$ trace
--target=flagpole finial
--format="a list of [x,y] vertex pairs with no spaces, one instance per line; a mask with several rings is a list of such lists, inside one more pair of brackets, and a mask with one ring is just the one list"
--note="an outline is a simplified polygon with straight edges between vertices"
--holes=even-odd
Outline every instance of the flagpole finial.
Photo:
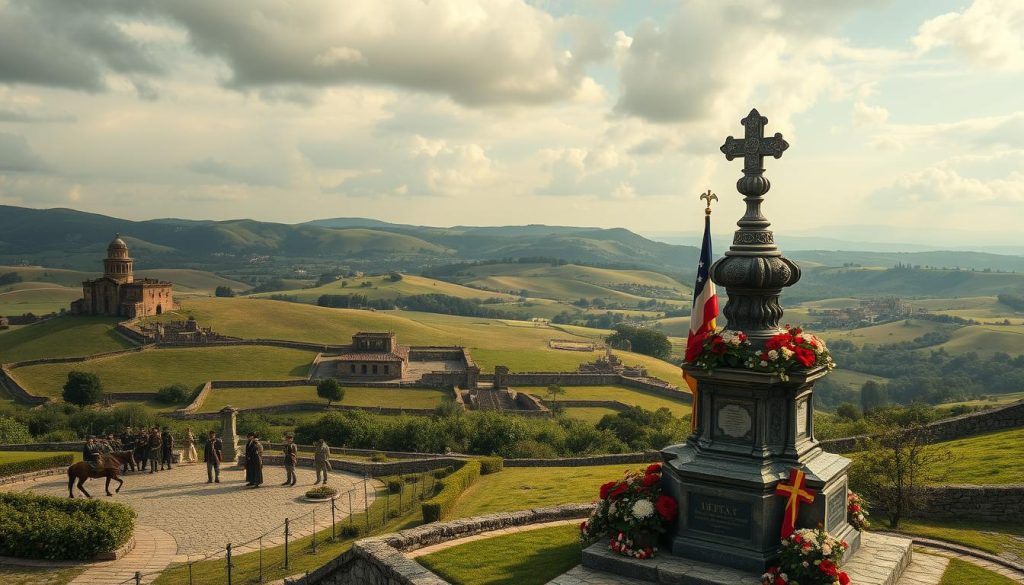
[[717,195],[713,193],[709,188],[706,192],[701,194],[699,198],[701,200],[706,200],[706,206],[705,211],[706,215],[710,216],[712,212],[711,204],[712,200],[718,201]]

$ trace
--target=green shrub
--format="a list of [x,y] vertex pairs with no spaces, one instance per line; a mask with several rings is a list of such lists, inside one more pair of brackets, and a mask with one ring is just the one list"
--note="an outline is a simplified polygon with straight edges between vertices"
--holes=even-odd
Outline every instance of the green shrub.
[[4,477],[48,469],[56,467],[62,467],[71,465],[74,461],[74,456],[70,454],[58,454],[60,455],[42,456],[36,458],[19,461],[15,461],[4,463],[0,463],[0,477]]
[[360,526],[352,524],[354,525],[343,525],[341,529],[341,536],[344,538],[357,538],[360,534]]
[[451,474],[454,470],[452,466],[447,466],[440,469],[436,469],[431,472],[434,479],[439,480]]
[[331,498],[337,495],[337,489],[327,486],[319,486],[321,487],[316,487],[309,490],[305,493],[305,497],[310,498],[318,499]]
[[414,484],[419,482],[420,478],[418,475],[406,475],[401,479],[407,484]]
[[128,541],[134,529],[135,511],[124,505],[92,500],[58,498],[24,493],[0,493],[0,555],[29,558],[89,560],[101,553],[116,550]]
[[0,443],[6,444],[27,443],[32,442],[32,437],[30,432],[28,426],[11,417],[4,416],[0,416]]
[[375,462],[387,462],[388,458],[385,454],[381,453],[375,453],[370,457],[370,461]]
[[472,460],[467,462],[460,468],[439,482],[442,486],[436,495],[422,504],[422,513],[424,522],[428,523],[445,519],[450,515],[453,505],[462,492],[479,478],[481,470],[481,460]]
[[480,458],[480,464],[481,466],[480,471],[481,475],[486,475],[498,472],[503,469],[503,458],[495,456],[487,457]]
[[396,494],[401,492],[403,485],[401,481],[397,480],[389,480],[387,483],[388,492],[392,494]]
[[177,383],[160,388],[157,392],[156,400],[161,403],[166,404],[174,404],[183,403],[189,398],[190,394],[188,387],[181,383]]

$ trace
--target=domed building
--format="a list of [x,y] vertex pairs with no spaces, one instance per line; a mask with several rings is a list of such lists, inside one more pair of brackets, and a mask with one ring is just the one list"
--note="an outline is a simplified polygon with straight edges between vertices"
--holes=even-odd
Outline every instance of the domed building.
[[73,314],[114,316],[133,318],[156,315],[175,308],[173,298],[172,283],[150,278],[135,279],[133,272],[134,261],[129,255],[128,246],[117,234],[108,246],[107,256],[104,260],[104,274],[101,278],[83,282],[83,298],[72,302],[70,310]]

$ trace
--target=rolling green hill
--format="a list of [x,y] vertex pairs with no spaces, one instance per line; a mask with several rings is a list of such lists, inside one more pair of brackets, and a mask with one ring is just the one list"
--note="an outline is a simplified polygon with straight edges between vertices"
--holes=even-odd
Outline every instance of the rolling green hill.
[[398,281],[393,281],[387,276],[374,276],[346,278],[317,287],[286,290],[269,293],[258,293],[249,296],[256,298],[265,298],[276,294],[294,297],[301,302],[315,303],[322,294],[340,295],[357,294],[364,295],[371,299],[392,299],[403,296],[426,294],[441,294],[466,299],[484,299],[497,298],[511,302],[516,300],[514,296],[475,289],[425,277],[406,274]]
[[826,299],[855,296],[863,298],[890,295],[906,297],[942,298],[992,296],[1001,293],[1024,293],[1024,273],[977,272],[966,270],[902,270],[875,268],[815,268],[804,271],[803,279],[792,289],[786,291],[785,297],[790,302]]
[[[142,278],[152,278],[171,281],[175,286],[175,291],[189,293],[212,293],[219,286],[227,286],[239,292],[250,288],[246,284],[219,276],[209,272],[190,269],[145,269],[135,271],[136,276]],[[0,292],[13,289],[10,287],[24,288],[24,283],[51,283],[77,290],[77,298],[81,298],[81,285],[84,280],[94,279],[102,275],[102,254],[95,258],[96,271],[92,272],[35,266],[0,266],[0,273],[16,272],[25,281],[9,287],[0,287]]]
[[6,363],[48,357],[67,357],[88,355],[131,347],[131,343],[113,331],[114,326],[119,321],[115,318],[97,317],[59,317],[50,320],[20,328],[0,335],[0,363]]

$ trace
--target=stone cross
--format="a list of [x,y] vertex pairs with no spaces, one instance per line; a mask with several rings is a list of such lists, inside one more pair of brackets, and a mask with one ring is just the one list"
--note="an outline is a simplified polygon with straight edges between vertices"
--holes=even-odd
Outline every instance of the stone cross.
[[730,135],[720,149],[730,161],[739,156],[744,156],[744,174],[752,174],[763,171],[763,157],[772,156],[778,160],[789,146],[780,132],[771,137],[764,137],[764,127],[768,120],[759,113],[756,108],[751,110],[747,117],[741,120],[741,124],[745,127],[745,134],[743,139],[737,139]]

